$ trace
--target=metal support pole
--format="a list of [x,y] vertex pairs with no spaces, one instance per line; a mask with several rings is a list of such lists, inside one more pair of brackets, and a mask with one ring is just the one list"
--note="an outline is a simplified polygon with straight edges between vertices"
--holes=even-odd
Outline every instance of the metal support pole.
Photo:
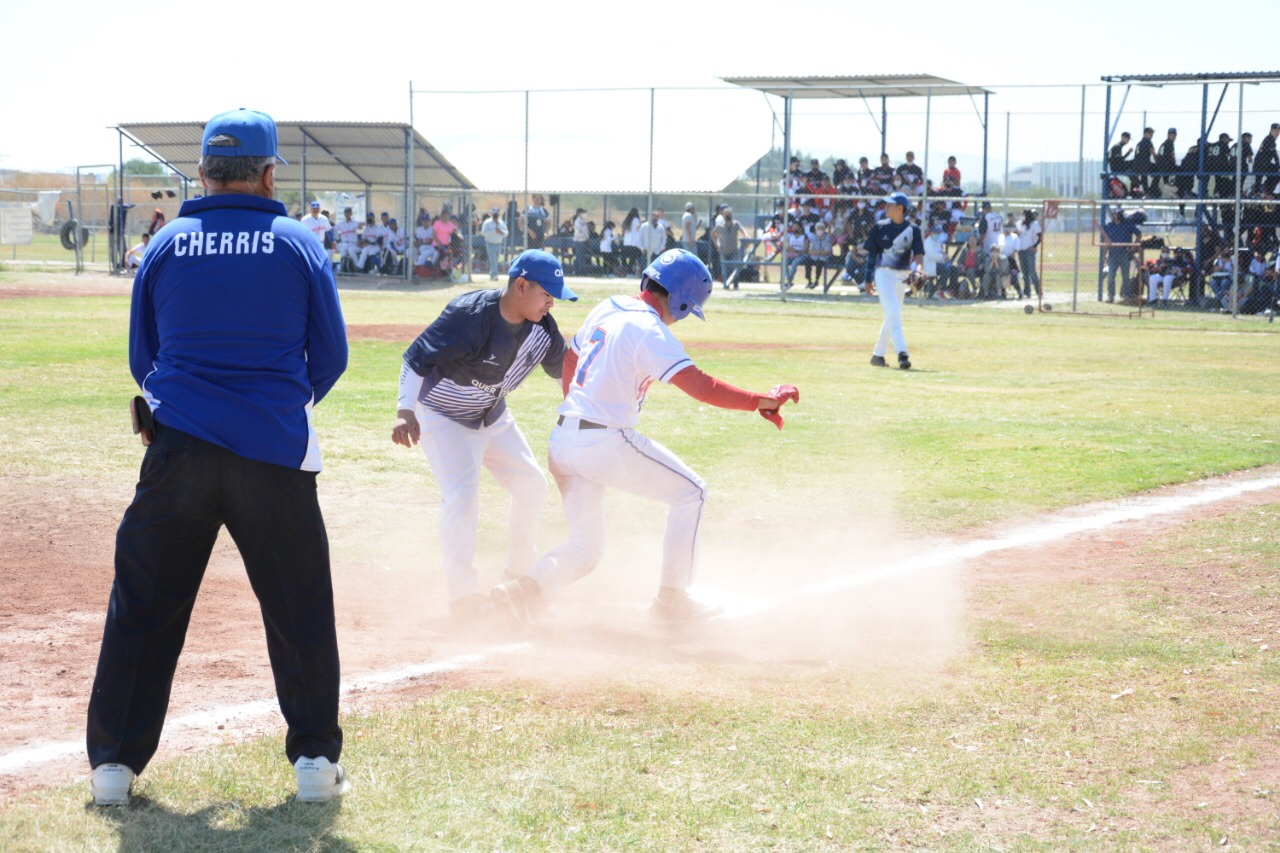
[[[1236,147],[1237,151],[1235,174],[1235,197],[1232,247],[1233,259],[1233,279],[1231,297],[1231,310],[1233,318],[1237,316],[1239,308],[1239,296],[1241,276],[1241,254],[1239,250],[1243,231],[1241,226],[1242,206],[1242,169],[1243,149],[1242,134],[1244,82],[1238,84],[1238,99]],[[1248,248],[1246,239],[1244,248]]]
[[[1102,149],[1102,172],[1099,176],[1100,186],[1100,197],[1102,201],[1099,207],[1100,217],[1099,227],[1103,227],[1109,220],[1109,208],[1107,201],[1109,190],[1107,175],[1110,167],[1107,161],[1108,149],[1111,130],[1112,85],[1108,83],[1106,87],[1104,118],[1104,137]],[[1097,300],[1100,304],[1104,298],[1103,294],[1106,257],[1110,250],[1104,248],[1099,251],[1098,264],[1097,293]]]
[[1010,168],[1010,147],[1011,125],[1011,113],[1006,112],[1006,138],[1005,159],[1004,182],[1004,195],[1005,201],[1003,206],[1006,212],[1008,212],[1008,203],[1011,191],[1009,182]]
[[524,207],[528,210],[529,202],[529,156],[530,134],[530,91],[526,89],[524,93]]
[[[653,196],[654,146],[655,110],[655,88],[650,88],[649,162],[647,216],[647,220],[651,221],[654,203]],[[647,265],[649,258],[648,247],[645,247],[645,260]]]
[[984,104],[983,109],[983,148],[982,171],[982,184],[981,195],[986,196],[988,192],[988,159],[989,137],[989,92],[984,92],[983,100]]
[[[1196,199],[1204,199],[1207,181],[1203,177],[1206,147],[1209,87],[1207,83],[1202,86],[1202,106],[1201,125],[1198,140],[1198,150],[1196,184]],[[1196,237],[1196,263],[1198,267],[1195,276],[1201,280],[1197,289],[1201,301],[1204,297],[1204,290],[1207,284],[1202,273],[1205,266],[1203,262],[1203,240],[1204,206],[1202,202],[1195,205]]]
[[881,100],[882,113],[881,128],[881,136],[882,140],[881,149],[881,153],[887,153],[887,101],[886,97],[882,95]]
[[[1087,86],[1081,85],[1081,103],[1078,166],[1078,177],[1076,197],[1081,199],[1084,195],[1084,169],[1086,105]],[[1075,254],[1073,266],[1073,282],[1072,311],[1076,312],[1078,303],[1081,230],[1081,216],[1082,206],[1077,204],[1075,222]]]
[[309,212],[307,185],[307,134],[304,128],[302,134],[301,180],[301,204],[304,214]]
[[407,283],[412,277],[413,234],[416,229],[412,216],[412,164],[413,154],[412,141],[413,131],[412,127],[405,127],[404,132],[404,191],[402,220],[403,224],[401,232],[405,247],[403,277]]
[[[408,191],[406,195],[406,208],[408,212],[405,225],[407,250],[406,257],[406,281],[412,283],[414,263],[410,256],[416,257],[413,246],[413,241],[417,226],[416,167],[416,141],[411,143],[410,154],[408,161]],[[409,80],[409,123],[408,132],[410,139],[414,140],[416,132],[414,128],[414,102],[413,83]]]
[[[925,142],[923,162],[924,180],[922,190],[921,222],[924,233],[928,233],[929,223],[929,182],[928,175],[931,120],[931,106],[932,88],[926,90],[926,117]],[[919,303],[922,307],[928,294],[928,288],[921,288],[919,299]],[[920,271],[923,275],[924,271],[922,267]]]

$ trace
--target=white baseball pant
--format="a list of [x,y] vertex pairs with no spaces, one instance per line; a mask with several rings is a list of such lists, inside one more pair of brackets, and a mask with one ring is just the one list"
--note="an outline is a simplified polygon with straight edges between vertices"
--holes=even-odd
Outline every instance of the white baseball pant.
[[364,246],[359,249],[358,257],[355,262],[357,270],[363,270],[367,260],[371,257],[376,259],[380,257],[381,249],[375,242]]
[[507,572],[515,577],[527,572],[537,556],[536,539],[547,494],[547,481],[509,410],[505,411],[491,426],[472,429],[418,405],[415,410],[421,427],[420,443],[441,490],[440,537],[443,548],[443,567],[450,602],[479,591],[478,574],[474,564],[479,516],[479,478],[482,465],[511,496]]
[[605,538],[605,490],[609,486],[668,504],[660,585],[686,590],[692,583],[698,543],[700,522],[707,492],[704,481],[667,448],[630,429],[580,429],[577,419],[569,418],[552,432],[548,452],[550,468],[562,495],[570,539],[541,557],[528,573],[548,594],[590,573],[603,557]]
[[1163,286],[1163,293],[1162,297],[1166,302],[1169,299],[1175,275],[1171,274],[1164,275],[1158,274],[1151,274],[1149,277],[1149,291],[1148,302],[1155,302],[1158,287]]
[[897,353],[908,353],[903,324],[902,308],[906,289],[905,280],[909,271],[877,267],[873,279],[884,315],[884,319],[872,354],[883,357],[891,340]]
[[360,249],[356,242],[340,242],[338,245],[338,251],[340,260],[350,259],[354,264],[360,253]]
[[415,261],[415,265],[420,266],[424,266],[435,263],[439,257],[439,253],[435,247],[429,244],[425,244],[418,247],[418,253]]

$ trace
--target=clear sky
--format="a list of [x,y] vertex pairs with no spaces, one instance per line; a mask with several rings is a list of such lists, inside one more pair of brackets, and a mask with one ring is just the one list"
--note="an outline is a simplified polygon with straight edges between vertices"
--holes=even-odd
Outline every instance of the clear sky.
[[[1081,84],[1097,83],[1101,74],[1275,70],[1264,40],[1241,37],[1277,14],[1275,2],[1236,0],[1211,30],[1202,26],[1205,3],[1170,0],[1155,5],[1079,0],[1067,3],[843,2],[560,3],[373,0],[369,2],[129,4],[84,0],[3,0],[0,5],[6,73],[0,86],[0,169],[65,169],[117,160],[116,123],[202,119],[238,105],[265,110],[281,120],[408,121],[410,80],[418,90],[540,90],[568,87],[715,87],[720,76],[925,73],[992,88],[989,129],[992,175],[1003,169],[1007,123],[1012,163],[1075,158],[1079,148]],[[533,186],[596,189],[644,186],[648,174],[649,92],[620,91],[611,95],[532,95],[530,181]],[[780,139],[771,116],[780,107],[757,93],[659,92],[656,97],[655,168],[658,184],[693,189],[717,188]],[[415,127],[481,187],[516,189],[523,184],[524,95],[424,94],[414,98]],[[878,154],[879,130],[861,101],[796,105],[795,144],[807,151],[853,157]],[[980,101],[934,98],[930,130],[930,175],[939,176],[946,154],[960,155],[967,180],[981,167]],[[1195,135],[1201,97],[1198,89],[1133,90],[1121,127],[1139,131],[1143,122],[1183,125],[1181,150]],[[889,147],[896,163],[908,146],[923,160],[924,104],[904,101],[891,105]],[[1280,115],[1280,84],[1246,90],[1245,122],[1258,134]],[[1102,143],[1102,89],[1089,92],[1086,155],[1095,158]],[[1216,129],[1236,130],[1236,93],[1229,91]],[[1056,89],[1021,90],[1028,83],[1062,84]]]

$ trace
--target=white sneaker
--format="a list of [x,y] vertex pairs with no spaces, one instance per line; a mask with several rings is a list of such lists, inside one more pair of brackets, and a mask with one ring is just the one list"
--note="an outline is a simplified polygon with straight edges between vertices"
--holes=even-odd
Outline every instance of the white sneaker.
[[128,805],[131,785],[135,778],[135,773],[127,766],[117,763],[105,763],[93,769],[90,779],[91,790],[96,806]]
[[301,802],[326,802],[349,791],[350,785],[341,766],[323,757],[311,758],[301,756],[294,765],[298,788],[297,800]]

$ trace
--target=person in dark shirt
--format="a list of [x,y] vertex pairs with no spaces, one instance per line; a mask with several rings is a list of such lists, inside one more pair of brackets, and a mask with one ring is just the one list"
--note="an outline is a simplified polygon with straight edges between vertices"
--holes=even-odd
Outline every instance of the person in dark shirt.
[[904,193],[894,193],[884,198],[886,218],[873,227],[863,246],[874,269],[874,283],[884,314],[884,319],[870,362],[872,366],[885,367],[887,347],[891,341],[897,353],[898,368],[906,370],[912,367],[902,324],[902,307],[908,274],[921,269],[924,259],[923,239],[919,228],[906,218],[910,204]]
[[923,180],[923,170],[915,161],[915,156],[913,151],[906,151],[906,161],[897,167],[896,173],[903,178],[906,183],[911,184]]
[[838,159],[833,167],[832,180],[832,184],[838,187],[842,187],[848,183],[854,178],[853,173],[844,159]]
[[1122,132],[1119,141],[1109,149],[1108,158],[1108,171],[1114,174],[1128,174],[1130,162],[1127,158],[1128,152],[1125,148],[1129,143],[1131,137],[1128,132]]
[[880,156],[880,165],[872,170],[872,179],[879,182],[885,187],[890,186],[896,170],[891,166],[889,155],[883,152]]
[[1128,215],[1122,208],[1116,207],[1112,213],[1112,220],[1102,226],[1102,246],[1106,254],[1107,270],[1108,302],[1114,302],[1116,294],[1115,279],[1117,272],[1121,275],[1121,298],[1130,298],[1133,294],[1130,288],[1130,269],[1135,252],[1134,245],[1122,245],[1136,243],[1140,238],[1139,226],[1146,220],[1146,214],[1140,210]]
[[1143,137],[1136,145],[1131,163],[1133,173],[1138,184],[1146,192],[1150,190],[1149,175],[1153,170],[1155,146],[1153,142],[1154,128],[1146,127],[1143,132]]
[[1214,175],[1214,196],[1218,198],[1228,198],[1234,196],[1235,186],[1234,174],[1235,170],[1235,162],[1231,154],[1231,145],[1232,139],[1228,133],[1223,132],[1219,134],[1218,140],[1208,145],[1205,152],[1205,172]]
[[860,183],[865,185],[873,176],[874,172],[869,166],[869,160],[866,156],[859,158],[859,167],[856,174],[856,178]]
[[1177,134],[1176,128],[1169,128],[1167,138],[1160,146],[1155,156],[1154,167],[1156,176],[1152,181],[1153,188],[1158,189],[1161,184],[1175,184],[1178,165],[1175,149]]
[[1255,183],[1262,182],[1264,193],[1275,194],[1277,183],[1280,183],[1280,157],[1277,153],[1276,137],[1280,137],[1280,124],[1273,123],[1267,136],[1264,136],[1259,145],[1253,164],[1256,175]]

